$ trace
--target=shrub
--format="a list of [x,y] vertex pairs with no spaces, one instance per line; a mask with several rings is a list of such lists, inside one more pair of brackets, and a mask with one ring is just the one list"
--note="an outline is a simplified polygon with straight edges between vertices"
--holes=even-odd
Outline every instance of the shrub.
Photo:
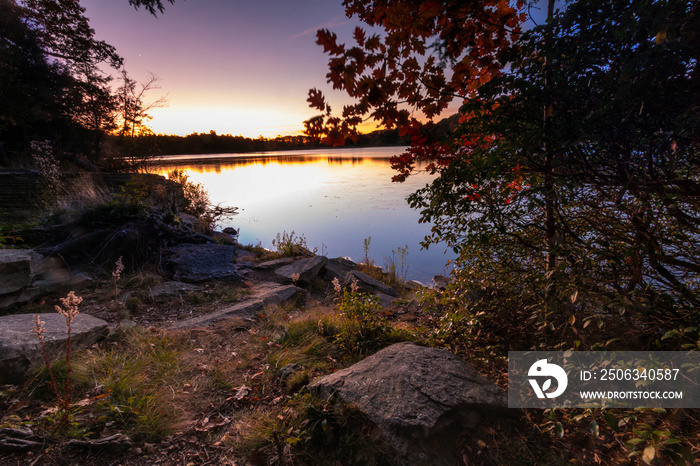
[[341,330],[335,337],[334,342],[344,350],[352,354],[361,355],[368,354],[377,350],[384,346],[389,339],[392,329],[385,318],[381,314],[382,309],[378,297],[368,293],[360,292],[355,281],[351,285],[350,289],[341,289],[337,277],[334,281],[334,286],[339,296],[338,308],[342,316],[347,317],[347,322],[341,326]]
[[275,248],[277,253],[282,257],[293,257],[298,255],[302,255],[305,251],[308,251],[307,241],[304,235],[296,237],[294,230],[290,233],[283,231],[281,234],[277,233],[276,238],[272,240],[273,247]]

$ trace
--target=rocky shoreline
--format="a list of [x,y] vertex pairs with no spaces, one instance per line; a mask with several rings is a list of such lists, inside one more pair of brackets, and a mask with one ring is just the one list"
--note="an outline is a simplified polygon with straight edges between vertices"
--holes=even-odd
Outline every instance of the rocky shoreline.
[[[178,340],[189,349],[172,363],[188,368],[197,359],[195,380],[230,388],[228,380],[243,380],[232,395],[219,387],[209,395],[222,400],[216,415],[229,421],[211,424],[212,417],[184,406],[208,402],[198,397],[188,401],[194,381],[174,381],[182,395],[175,397],[182,404],[185,432],[197,433],[225,427],[234,416],[246,416],[246,409],[273,410],[284,399],[292,411],[299,389],[315,396],[320,404],[331,398],[360,410],[362,422],[372,433],[365,441],[368,449],[400,464],[454,464],[458,436],[466,429],[475,429],[484,418],[504,415],[506,393],[451,353],[414,344],[416,331],[439,317],[423,310],[414,293],[423,286],[417,282],[388,286],[381,269],[338,258],[318,256],[298,245],[290,245],[290,256],[236,243],[235,231],[202,233],[198,228],[199,220],[178,210],[179,190],[152,177],[146,181],[136,200],[116,194],[105,204],[58,222],[21,232],[37,246],[33,249],[0,248],[0,318],[0,385],[10,394],[35,385],[46,359],[58,362],[69,353],[88,360],[117,347],[125,356],[134,351],[134,342],[148,342],[146,352],[160,341]],[[19,413],[0,419],[0,451],[13,452],[17,460],[33,458],[41,445],[54,444],[56,458],[71,457],[74,448],[107,449],[116,461],[132,464],[153,464],[153,445],[108,427],[116,421],[104,423],[100,434],[92,430],[88,440],[56,437],[42,428],[48,419],[40,401],[32,398],[33,388],[25,399],[0,397],[0,402],[8,412]],[[67,333],[66,320],[53,309],[70,290],[80,296],[80,308]],[[82,407],[109,405],[113,411],[112,391],[99,384],[83,393]],[[297,441],[291,426],[286,434],[289,447],[280,447],[276,436],[261,443],[276,446],[267,452],[281,464],[294,455],[290,447]],[[160,437],[161,453],[188,455],[187,443],[178,434]],[[220,451],[219,444],[235,432],[219,430],[219,441],[196,436],[201,451]],[[242,353],[248,354],[240,363],[249,368],[243,373],[235,366],[226,370],[225,362]],[[300,347],[288,346],[295,325],[307,326],[298,336]],[[41,344],[33,332],[36,315],[45,329]],[[77,415],[87,430],[100,417]],[[356,340],[368,345],[360,353],[345,344]],[[435,277],[435,287],[445,286],[446,277]],[[144,357],[143,353],[134,353],[126,359]],[[256,385],[252,380],[259,375],[264,382]],[[305,341],[315,341],[307,349]]]

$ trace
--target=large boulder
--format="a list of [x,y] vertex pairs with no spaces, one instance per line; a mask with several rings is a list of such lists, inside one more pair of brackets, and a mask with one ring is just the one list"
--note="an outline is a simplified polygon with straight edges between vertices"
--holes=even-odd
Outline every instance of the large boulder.
[[315,256],[313,257],[298,260],[288,265],[278,268],[275,273],[285,279],[290,280],[299,284],[304,285],[310,284],[328,262],[327,258],[323,256]]
[[470,365],[447,350],[422,347],[409,343],[399,343],[388,347],[348,368],[314,380],[308,388],[324,397],[336,394],[339,400],[354,405],[376,425],[388,446],[393,450],[399,464],[428,465],[455,465],[455,448],[457,435],[465,429],[476,427],[482,417],[507,413],[507,394],[492,382],[479,374]]
[[355,270],[348,272],[344,285],[348,287],[353,280],[355,280],[361,291],[362,291],[377,295],[385,295],[393,297],[398,297],[399,295],[397,291],[391,287],[381,282],[362,272]]
[[32,250],[0,249],[0,310],[7,309],[30,301],[34,299],[57,291],[78,290],[92,284],[92,280],[84,274],[72,274],[61,260],[51,257],[46,257]]
[[213,280],[240,282],[242,278],[234,261],[236,253],[236,247],[231,245],[211,244],[182,244],[169,249],[170,256],[165,262],[164,269],[169,276],[175,280],[190,283],[200,283]]
[[0,295],[4,295],[14,293],[20,291],[30,285],[33,277],[32,265],[36,266],[37,263],[41,260],[42,256],[30,250],[0,249],[0,277],[3,277],[0,281]]
[[330,259],[329,260],[325,267],[325,277],[330,280],[337,279],[341,284],[344,283],[349,273],[357,268],[357,265],[352,260],[341,257]]
[[[0,385],[9,383],[18,384],[23,382],[33,371],[44,364],[44,360],[40,343],[32,332],[34,325],[34,316],[30,314],[18,314],[14,315],[0,316]],[[71,323],[71,351],[90,346],[108,334],[108,322],[86,314],[78,314]],[[46,330],[44,334],[45,348],[50,361],[60,358],[65,356],[67,333],[65,318],[56,313],[39,314],[40,319],[45,322]]]

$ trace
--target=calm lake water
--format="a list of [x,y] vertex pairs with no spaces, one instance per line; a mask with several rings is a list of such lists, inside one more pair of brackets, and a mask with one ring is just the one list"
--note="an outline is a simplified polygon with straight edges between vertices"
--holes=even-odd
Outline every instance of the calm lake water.
[[211,202],[239,207],[239,214],[220,223],[221,228],[231,226],[240,230],[239,241],[243,244],[259,244],[272,249],[272,240],[283,231],[305,236],[309,249],[318,248],[318,253],[331,257],[345,256],[359,263],[364,257],[363,239],[371,237],[369,255],[377,265],[385,266],[398,247],[408,246],[408,278],[427,283],[434,275],[446,273],[446,263],[453,255],[446,255],[444,246],[433,246],[428,250],[422,250],[419,243],[429,231],[429,225],[418,223],[419,213],[408,206],[406,199],[408,195],[430,182],[431,176],[422,172],[401,183],[392,183],[393,172],[388,158],[404,151],[402,147],[375,148],[334,149],[237,154],[219,154],[203,156],[169,156],[164,159],[160,171],[164,174],[176,167],[187,170],[190,180],[205,186],[210,194]]

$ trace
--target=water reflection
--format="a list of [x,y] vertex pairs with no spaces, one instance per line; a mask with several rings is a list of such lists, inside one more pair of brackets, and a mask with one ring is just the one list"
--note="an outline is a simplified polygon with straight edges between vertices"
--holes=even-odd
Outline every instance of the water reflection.
[[390,156],[401,153],[403,148],[365,148],[334,151],[291,153],[287,152],[229,156],[219,154],[204,161],[180,156],[172,160],[165,160],[160,173],[176,168],[187,170],[192,181],[203,184],[209,190],[212,202],[239,207],[240,214],[221,225],[240,228],[240,242],[248,244],[260,244],[269,248],[277,233],[284,231],[305,235],[309,246],[330,257],[347,256],[359,261],[364,255],[363,239],[371,236],[370,255],[381,266],[398,246],[408,245],[409,278],[428,281],[433,275],[444,272],[446,258],[443,247],[421,252],[419,243],[429,231],[428,225],[418,223],[419,215],[406,204],[406,197],[430,181],[429,175],[422,173],[409,178],[405,183],[391,183],[392,171],[389,161]]

